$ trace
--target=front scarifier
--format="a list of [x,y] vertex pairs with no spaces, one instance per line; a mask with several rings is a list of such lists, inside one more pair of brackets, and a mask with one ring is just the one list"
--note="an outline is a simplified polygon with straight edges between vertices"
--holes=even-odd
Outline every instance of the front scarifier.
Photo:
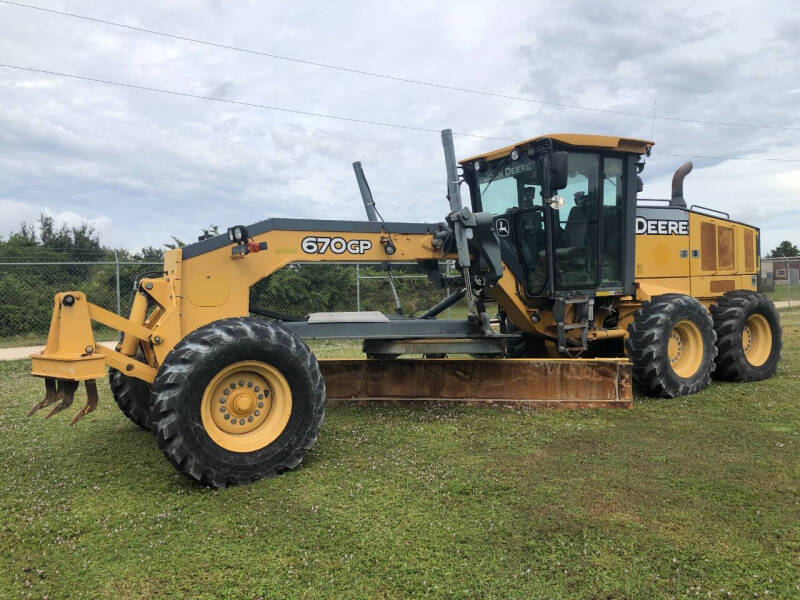
[[[45,378],[45,397],[33,407],[26,415],[30,417],[39,410],[55,403],[60,402],[44,418],[49,418],[71,406],[74,400],[74,395],[79,385],[78,381],[50,378]],[[74,425],[84,416],[95,410],[98,404],[98,394],[95,379],[86,380],[87,403],[71,420],[69,425]]]
[[[89,314],[89,308],[84,296],[76,291],[56,295],[52,319],[47,344],[42,353],[33,356],[33,375],[45,377],[45,397],[34,405],[28,413],[29,417],[45,407],[56,404],[44,418],[49,418],[72,406],[80,381],[84,381],[87,395],[87,403],[74,415],[69,424],[74,425],[83,417],[95,410],[98,404],[98,394],[95,377],[105,375],[105,361],[94,342]],[[74,318],[62,318],[62,314],[69,315]]]

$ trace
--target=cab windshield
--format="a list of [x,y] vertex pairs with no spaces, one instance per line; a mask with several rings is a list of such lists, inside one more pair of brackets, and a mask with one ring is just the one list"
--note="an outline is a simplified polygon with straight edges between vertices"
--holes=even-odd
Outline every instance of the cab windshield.
[[513,160],[510,156],[488,163],[485,168],[477,173],[477,178],[482,210],[496,215],[504,213],[513,208],[530,208],[536,203],[537,194],[541,205],[541,194],[542,174],[541,161],[530,158],[526,153],[521,153],[517,160]]

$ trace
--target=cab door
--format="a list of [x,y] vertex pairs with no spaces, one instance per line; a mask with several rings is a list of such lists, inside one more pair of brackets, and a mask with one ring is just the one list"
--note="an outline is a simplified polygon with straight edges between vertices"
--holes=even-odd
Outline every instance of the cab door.
[[525,287],[526,296],[531,297],[541,296],[547,283],[547,252],[544,213],[550,210],[540,206],[534,206],[529,208],[520,209],[513,211],[511,224],[515,246],[521,262]]

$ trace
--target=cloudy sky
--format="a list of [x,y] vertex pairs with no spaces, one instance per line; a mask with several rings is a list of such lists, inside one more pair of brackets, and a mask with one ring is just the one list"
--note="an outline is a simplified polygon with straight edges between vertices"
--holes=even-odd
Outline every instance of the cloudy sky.
[[[800,244],[800,5],[792,1],[651,3],[593,2],[335,2],[118,1],[30,0],[38,6],[273,54],[516,97],[646,115],[667,117],[773,126],[769,128],[704,124],[570,108],[410,84],[202,45],[0,3],[0,62],[223,99],[439,130],[443,128],[490,137],[522,139],[542,133],[569,131],[650,138],[653,129],[656,146],[643,175],[646,197],[668,197],[671,172],[687,158],[696,163],[685,189],[687,201],[731,212],[734,218],[761,226],[764,251],[786,238]],[[254,222],[270,216],[362,219],[363,213],[350,164],[360,159],[386,220],[441,220],[445,213],[443,166],[439,134],[389,128],[116,87],[0,67],[0,235],[45,211],[64,222],[92,221],[106,245],[131,248],[166,243],[171,235],[191,241],[203,226]],[[507,144],[497,140],[458,136],[457,155],[464,156]]]

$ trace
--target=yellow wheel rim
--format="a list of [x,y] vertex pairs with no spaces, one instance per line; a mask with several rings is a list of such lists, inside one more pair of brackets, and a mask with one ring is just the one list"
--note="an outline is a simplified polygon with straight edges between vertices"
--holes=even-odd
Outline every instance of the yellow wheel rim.
[[685,379],[693,376],[699,369],[703,361],[704,347],[702,335],[697,325],[690,320],[684,320],[677,323],[671,331],[668,343],[668,356],[671,367],[678,376]]
[[252,452],[265,447],[274,441],[286,427],[291,413],[292,405],[291,390],[284,376],[271,365],[256,361],[244,361],[232,364],[221,370],[207,385],[201,403],[201,418],[206,432],[215,443],[229,451],[238,452]]
[[753,366],[757,367],[763,365],[768,359],[770,355],[772,347],[772,332],[769,324],[767,320],[763,315],[755,313],[750,316],[743,327],[742,338],[742,345],[746,359]]

